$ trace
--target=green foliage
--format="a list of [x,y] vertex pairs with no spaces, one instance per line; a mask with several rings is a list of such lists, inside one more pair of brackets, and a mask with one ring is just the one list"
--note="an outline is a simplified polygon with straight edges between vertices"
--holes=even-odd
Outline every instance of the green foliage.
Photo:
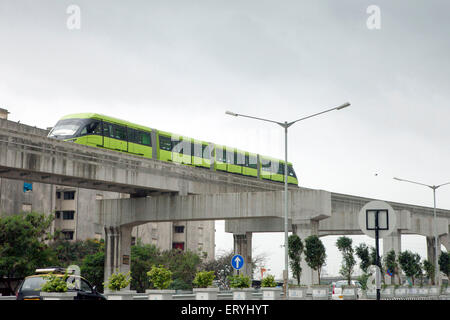
[[395,250],[394,251],[393,249],[388,252],[384,258],[384,265],[387,271],[388,269],[392,274],[393,285],[394,283],[395,285],[395,277],[397,274],[398,278],[398,283],[401,284],[400,282],[401,282],[399,275],[398,264],[396,255]]
[[301,255],[303,251],[304,248],[303,243],[298,235],[294,234],[293,234],[289,236],[288,241],[288,255],[290,260],[289,263],[294,277],[297,281],[298,284],[300,284],[300,279],[302,270],[301,265]]
[[45,214],[31,213],[15,215],[0,218],[0,279],[5,282],[6,287],[9,288],[10,292],[15,293],[9,278],[21,278],[33,274],[35,269],[39,267],[47,267],[55,264],[55,257],[53,252],[48,247],[45,241],[50,238],[48,231],[53,220],[53,216],[46,216]]
[[153,265],[158,265],[163,263],[160,250],[156,246],[149,244],[143,244],[139,239],[136,245],[131,246],[131,269],[132,281],[130,286],[138,292],[145,292],[145,290],[149,288],[149,284],[150,284],[147,272],[151,269]]
[[66,281],[68,276],[67,273],[64,276],[51,274],[47,276],[43,277],[48,281],[42,285],[41,290],[41,291],[46,292],[67,292],[68,289]]
[[420,260],[421,260],[420,255],[417,254],[407,250],[408,251],[401,252],[398,257],[398,258],[400,265],[406,276],[411,278],[413,280],[412,281],[413,286],[415,282],[415,278],[422,273],[421,265]]
[[169,287],[173,280],[172,279],[172,272],[164,267],[163,265],[159,265],[159,267],[155,266],[152,266],[152,268],[147,274],[149,278],[150,283],[156,288],[161,290],[169,288]]
[[198,288],[206,288],[212,286],[213,281],[215,277],[214,275],[214,271],[201,271],[196,274],[194,279],[192,283]]
[[359,267],[360,265],[360,269],[365,273],[368,273],[368,269],[371,265],[371,261],[369,251],[369,247],[364,243],[362,243],[354,249],[357,256],[361,261]]
[[198,254],[191,251],[182,251],[178,249],[163,251],[161,255],[161,264],[165,265],[169,269],[172,271],[174,279],[180,279],[186,283],[191,284],[201,263],[201,259]]
[[229,281],[231,289],[232,288],[249,288],[251,285],[251,280],[249,276],[245,276],[241,274],[239,275],[229,276]]
[[361,284],[361,289],[363,290],[367,290],[368,288],[368,282],[367,284],[369,277],[370,279],[371,274],[369,273],[364,273],[357,278],[357,279]]
[[232,274],[233,269],[231,265],[231,260],[234,255],[233,251],[223,253],[215,259],[213,259],[203,262],[201,266],[200,265],[200,270],[205,271],[214,271],[215,279],[217,279],[219,287],[224,290],[226,290],[230,288],[229,278]]
[[348,282],[348,285],[351,285],[351,276],[353,272],[354,266],[356,265],[356,261],[354,257],[352,243],[352,239],[344,236],[338,238],[336,245],[342,255],[343,259],[340,271],[340,274],[346,278]]
[[97,291],[103,292],[104,268],[105,258],[105,254],[104,250],[103,250],[96,253],[85,256],[82,262],[80,267],[81,275],[87,279],[92,285],[96,286]]
[[189,251],[185,252],[177,249],[161,251],[154,245],[144,244],[138,239],[137,244],[131,247],[131,272],[132,278],[131,287],[139,292],[143,292],[150,287],[148,272],[154,265],[163,265],[172,272],[173,283],[168,287],[171,289],[180,289],[185,290],[192,289],[192,282],[201,262],[201,257],[196,253]]
[[49,244],[51,249],[55,252],[58,262],[58,266],[64,267],[68,267],[70,265],[81,265],[83,260],[86,256],[98,253],[104,251],[104,242],[92,239],[85,240],[69,241],[59,239]]
[[441,272],[443,272],[450,280],[450,252],[441,252],[441,253],[438,260],[439,267]]
[[424,260],[423,263],[423,268],[425,272],[427,277],[430,281],[433,286],[435,283],[435,268],[433,263],[428,260]]
[[326,252],[325,247],[319,237],[315,235],[311,235],[305,239],[305,260],[309,267],[310,267],[314,270],[318,271],[319,284],[320,282],[320,275],[322,267],[325,265],[326,259]]
[[192,289],[192,284],[184,282],[182,279],[178,278],[175,278],[171,283],[169,287],[169,289],[174,290],[188,290]]
[[276,287],[277,285],[277,284],[273,275],[268,275],[262,279],[261,283],[261,287]]
[[108,279],[107,283],[103,284],[107,286],[107,288],[113,291],[119,291],[124,288],[125,288],[130,284],[131,280],[131,271],[129,271],[129,272],[125,274],[118,272],[112,274]]

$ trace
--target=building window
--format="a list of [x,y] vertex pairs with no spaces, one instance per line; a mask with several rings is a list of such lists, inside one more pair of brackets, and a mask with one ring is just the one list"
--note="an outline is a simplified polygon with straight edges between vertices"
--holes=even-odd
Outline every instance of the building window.
[[64,200],[74,200],[75,196],[75,191],[71,191],[67,192],[64,192]]
[[56,192],[56,196],[58,200],[59,199],[61,198],[61,192]]
[[76,212],[72,211],[63,211],[63,220],[73,220],[74,218],[74,213]]
[[174,229],[175,233],[184,233],[184,228],[186,227],[182,226],[175,226]]
[[73,240],[74,232],[75,231],[63,231],[61,232],[63,236],[64,241],[65,240]]
[[60,211],[56,211],[55,213],[55,217],[56,219],[60,219],[61,215],[61,212]]
[[184,251],[184,242],[173,242],[172,247],[174,249],[178,249]]
[[131,244],[133,247],[136,243],[136,237],[131,237]]

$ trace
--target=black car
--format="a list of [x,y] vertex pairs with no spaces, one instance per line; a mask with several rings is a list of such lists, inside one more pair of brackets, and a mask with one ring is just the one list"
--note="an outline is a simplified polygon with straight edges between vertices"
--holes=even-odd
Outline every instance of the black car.
[[[74,298],[74,300],[106,300],[106,298],[100,293],[96,291],[96,287],[91,285],[87,280],[80,276],[74,275],[69,278],[68,288],[68,292],[76,292],[77,294]],[[16,294],[17,300],[41,300],[40,293],[42,285],[47,281],[46,277],[50,274],[37,274],[25,278],[21,284]],[[63,277],[65,274],[57,274],[55,275]]]

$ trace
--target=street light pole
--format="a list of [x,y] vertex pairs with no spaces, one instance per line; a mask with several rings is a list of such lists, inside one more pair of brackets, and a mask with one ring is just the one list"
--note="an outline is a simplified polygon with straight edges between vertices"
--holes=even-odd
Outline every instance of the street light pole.
[[285,265],[284,286],[284,293],[286,300],[288,297],[288,290],[287,290],[289,274],[288,253],[288,215],[289,211],[288,192],[288,150],[288,128],[297,122],[304,120],[335,110],[340,110],[351,105],[348,102],[336,107],[305,117],[301,118],[291,122],[280,122],[272,120],[251,116],[235,113],[230,111],[226,111],[225,114],[237,117],[239,116],[263,121],[275,123],[279,125],[284,128],[285,142],[285,153],[284,176],[284,225],[285,241],[284,245],[285,249]]
[[436,203],[436,190],[441,187],[450,184],[450,182],[445,183],[440,185],[429,185],[418,182],[408,180],[395,177],[393,179],[404,182],[407,182],[424,186],[431,188],[433,191],[433,204],[434,202],[433,213],[434,217],[433,219],[434,223],[434,227],[435,251],[435,262],[434,260],[435,268],[435,281],[436,285],[439,285],[440,279],[439,275],[438,254],[438,243],[437,224]]

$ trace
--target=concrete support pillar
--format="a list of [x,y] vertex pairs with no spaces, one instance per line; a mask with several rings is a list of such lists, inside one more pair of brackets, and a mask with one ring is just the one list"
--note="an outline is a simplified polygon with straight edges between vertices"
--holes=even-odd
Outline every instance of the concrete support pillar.
[[126,273],[130,271],[131,253],[131,236],[132,226],[123,226],[119,227],[105,227],[105,270],[104,277],[105,283],[112,274],[117,272]]
[[[426,238],[427,246],[427,259],[434,264],[435,262],[435,246],[436,246],[435,242],[435,238],[436,237],[432,236],[431,237],[427,236]],[[438,237],[437,252],[438,257],[440,256],[441,252],[441,237]],[[440,285],[441,283],[440,271],[438,274],[438,279]],[[439,270],[439,265],[435,267],[437,267],[437,270]]]
[[[389,236],[383,238],[383,256],[385,256],[389,251],[394,250],[397,258],[401,251],[401,231],[397,229],[397,230],[393,231]],[[384,277],[386,284],[391,284],[398,283],[398,278],[397,276],[394,283],[394,279],[389,276],[384,276]]]
[[[233,234],[234,242],[234,254],[240,254],[244,259],[245,263],[243,267],[239,270],[239,274],[244,274],[242,275],[250,276],[250,278],[253,278],[252,259],[252,232],[247,232],[244,234]],[[236,275],[237,273],[235,270],[234,272]]]
[[[314,235],[318,235],[319,222],[314,220],[309,221],[304,223],[298,224],[293,224],[292,229],[293,227],[293,233],[297,234],[303,242],[309,236]],[[318,271],[315,271],[308,266],[305,260],[304,255],[302,255],[302,259],[301,264],[302,271],[300,281],[301,284],[309,286],[313,284],[319,284]],[[290,280],[293,277],[290,275]]]

